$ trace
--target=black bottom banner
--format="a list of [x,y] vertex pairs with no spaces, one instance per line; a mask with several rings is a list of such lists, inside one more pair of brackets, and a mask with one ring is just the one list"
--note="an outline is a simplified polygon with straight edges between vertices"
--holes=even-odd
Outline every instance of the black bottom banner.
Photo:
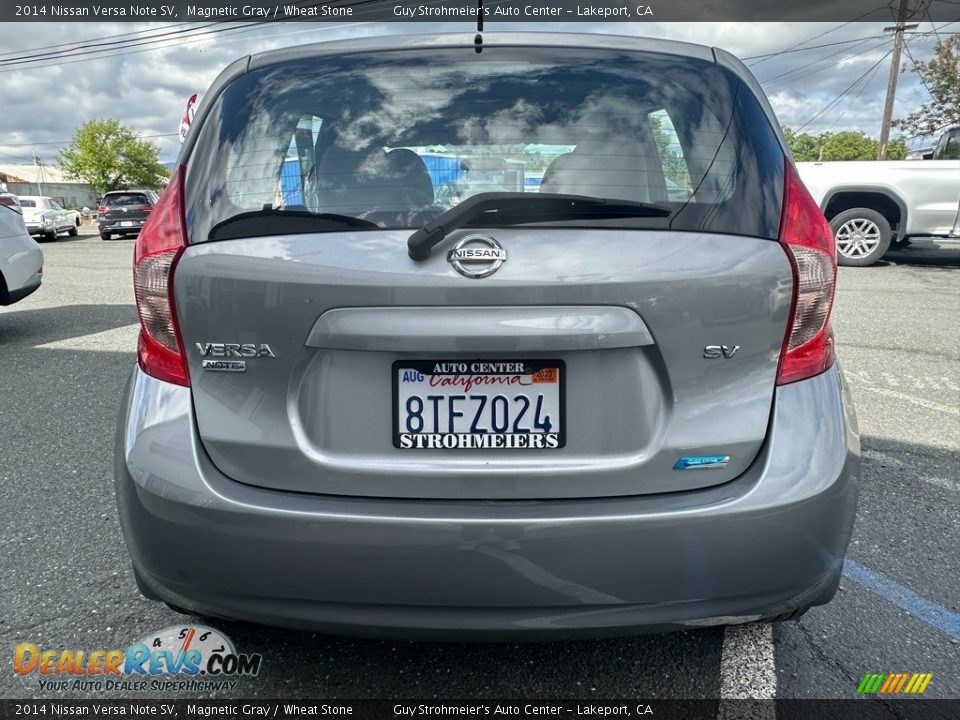
[[953,720],[960,717],[960,700],[927,699],[891,700],[876,697],[851,700],[451,700],[447,701],[397,700],[295,700],[287,701],[243,700],[0,700],[0,718],[134,717],[185,718],[279,718],[283,720],[303,717],[358,718],[374,720],[404,718],[579,718],[655,718],[659,720],[875,720]]

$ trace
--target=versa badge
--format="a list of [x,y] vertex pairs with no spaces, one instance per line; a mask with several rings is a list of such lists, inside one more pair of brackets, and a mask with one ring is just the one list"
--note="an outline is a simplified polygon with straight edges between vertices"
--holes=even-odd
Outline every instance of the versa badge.
[[196,347],[202,356],[223,359],[206,359],[202,361],[201,367],[205,370],[228,372],[244,372],[246,368],[246,360],[240,358],[277,357],[268,344],[204,343],[196,343]]

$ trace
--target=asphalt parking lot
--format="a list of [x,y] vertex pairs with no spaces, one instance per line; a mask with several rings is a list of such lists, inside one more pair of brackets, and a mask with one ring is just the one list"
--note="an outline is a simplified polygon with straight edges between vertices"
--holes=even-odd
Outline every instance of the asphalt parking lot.
[[[725,697],[850,698],[865,672],[933,672],[926,696],[960,699],[960,305],[960,244],[924,244],[892,254],[890,261],[868,269],[841,269],[835,317],[839,354],[856,399],[864,450],[864,469],[858,517],[841,591],[833,602],[789,623],[593,641],[509,644],[423,643],[346,639],[219,621],[209,623],[230,635],[239,651],[263,654],[261,674],[215,697],[410,698],[522,697],[535,698],[712,698]],[[183,617],[138,595],[116,518],[112,477],[113,436],[122,387],[135,361],[136,316],[131,285],[132,240],[102,241],[90,235],[45,244],[44,287],[22,303],[0,310],[0,608],[0,697],[51,697],[39,689],[36,677],[14,676],[12,648],[23,641],[51,648],[121,649],[152,631],[184,622]],[[59,696],[90,697],[89,693],[69,692]]]

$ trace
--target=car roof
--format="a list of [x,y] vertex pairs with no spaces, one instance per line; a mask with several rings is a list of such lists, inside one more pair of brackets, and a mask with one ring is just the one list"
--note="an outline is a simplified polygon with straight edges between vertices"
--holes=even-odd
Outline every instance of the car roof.
[[[524,32],[498,32],[482,33],[483,47],[555,47],[613,49],[656,52],[697,58],[710,61],[715,60],[712,48],[704,45],[656,38],[588,33]],[[262,52],[249,57],[248,70],[289,61],[332,54],[363,53],[392,50],[461,47],[475,48],[476,33],[462,33],[396,34],[311,43]]]

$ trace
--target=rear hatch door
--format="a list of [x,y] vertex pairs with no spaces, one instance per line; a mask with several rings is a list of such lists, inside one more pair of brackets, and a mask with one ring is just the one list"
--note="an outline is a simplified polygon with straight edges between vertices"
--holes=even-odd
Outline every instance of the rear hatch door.
[[[238,482],[296,492],[399,498],[519,499],[603,497],[684,491],[730,481],[750,465],[764,443],[793,290],[790,262],[777,240],[785,159],[770,122],[747,87],[705,51],[703,57],[565,47],[490,47],[478,56],[471,45],[265,62],[228,84],[198,121],[187,167],[185,214],[191,243],[177,265],[174,283],[176,309],[188,361],[199,437],[216,467]],[[501,174],[491,180],[503,188],[524,188],[526,173],[542,178],[539,191],[645,203],[668,211],[599,217],[494,215],[450,232],[425,260],[415,261],[406,252],[409,235],[446,211],[435,203],[437,189],[479,165]],[[490,241],[500,245],[506,258],[490,259]]]

